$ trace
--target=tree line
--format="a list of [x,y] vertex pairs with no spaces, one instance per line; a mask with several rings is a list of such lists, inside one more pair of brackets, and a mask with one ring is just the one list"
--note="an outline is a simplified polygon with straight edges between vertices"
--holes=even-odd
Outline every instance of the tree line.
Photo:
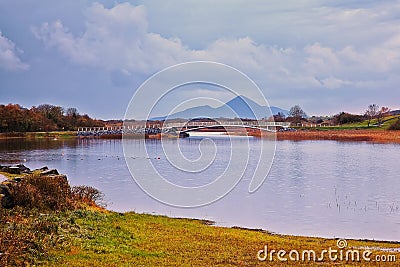
[[[376,120],[376,123],[379,127],[384,121],[384,117],[390,114],[391,110],[387,107],[380,107],[376,104],[370,104],[367,108],[363,115],[352,114],[345,112],[341,112],[335,115],[328,117],[324,119],[320,117],[308,117],[305,111],[298,105],[291,107],[289,112],[286,117],[286,115],[280,112],[273,116],[274,121],[281,122],[285,121],[290,123],[297,124],[303,122],[311,122],[317,124],[324,123],[322,122],[330,121],[332,125],[341,125],[351,123],[357,123],[361,122],[366,121],[369,128],[372,120]],[[400,125],[400,122],[396,123]]]
[[87,114],[81,115],[76,108],[65,108],[58,106],[47,104],[43,104],[38,106],[34,106],[29,109],[25,108],[18,104],[9,104],[7,105],[0,105],[0,132],[26,132],[49,131],[77,130],[78,127],[89,127],[104,126],[104,124],[101,120],[97,120],[89,117]]

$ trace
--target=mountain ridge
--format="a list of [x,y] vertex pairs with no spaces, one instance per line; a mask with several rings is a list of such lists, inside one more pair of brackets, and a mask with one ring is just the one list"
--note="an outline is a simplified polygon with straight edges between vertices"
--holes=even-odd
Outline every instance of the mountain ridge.
[[189,108],[182,111],[171,114],[169,116],[163,116],[151,118],[150,120],[164,120],[168,117],[168,119],[179,119],[212,118],[231,118],[238,117],[242,119],[259,119],[272,116],[278,114],[279,111],[287,117],[288,111],[278,107],[270,106],[271,111],[265,106],[260,105],[254,101],[244,96],[236,96],[224,104],[218,107],[214,108],[208,105],[205,105]]

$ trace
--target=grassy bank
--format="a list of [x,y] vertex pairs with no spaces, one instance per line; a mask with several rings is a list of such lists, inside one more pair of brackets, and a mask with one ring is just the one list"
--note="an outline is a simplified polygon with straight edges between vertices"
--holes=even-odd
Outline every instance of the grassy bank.
[[[358,249],[362,252],[367,248],[371,248],[370,262],[360,261],[341,261],[332,262],[326,254],[321,261],[310,262],[307,257],[302,261],[302,252],[306,250],[315,250],[317,259],[321,252],[330,248],[337,250],[337,240],[311,237],[289,236],[274,234],[265,231],[211,226],[209,221],[172,218],[131,212],[121,213],[108,211],[95,204],[100,198],[99,192],[89,187],[69,187],[66,179],[56,175],[42,176],[34,173],[24,177],[20,182],[7,182],[10,191],[14,198],[15,206],[10,209],[0,208],[0,266],[29,266],[33,265],[54,266],[257,266],[300,266],[346,264],[346,266],[374,266],[376,255],[396,257],[400,261],[400,243],[347,240],[348,246],[343,253],[348,249]],[[257,258],[257,252],[263,249],[267,244],[269,252],[283,250],[287,251],[296,250],[300,253],[299,261],[281,262],[274,253],[273,261],[260,262]],[[396,262],[388,262],[384,266],[398,266]]]
[[[64,247],[58,247],[52,250],[47,264],[51,266],[63,265],[67,266],[255,266],[259,264],[263,266],[287,266],[288,262],[281,262],[274,255],[274,262],[260,262],[257,258],[257,252],[267,245],[269,251],[273,250],[278,251],[282,249],[288,252],[294,249],[300,251],[312,249],[318,253],[325,249],[337,249],[337,240],[329,239],[276,235],[260,231],[209,226],[207,222],[187,219],[174,219],[162,216],[156,216],[143,214],[87,211],[76,211],[69,214],[78,230],[76,234],[70,235],[68,246]],[[399,244],[365,241],[348,240],[348,246],[354,248],[368,247],[381,248],[400,248]],[[349,261],[348,266],[373,266],[377,262],[355,262]],[[311,262],[307,261],[289,262],[291,266],[309,266]],[[333,264],[327,256],[324,261],[312,263],[318,265]],[[371,259],[377,255],[388,255],[388,253],[374,249]],[[400,253],[392,253],[400,261]],[[396,263],[387,263],[388,266],[396,266]]]
[[20,138],[31,139],[67,139],[76,138],[76,132],[74,131],[56,131],[54,132],[29,132],[9,133],[0,133],[0,140],[3,139],[16,139]]

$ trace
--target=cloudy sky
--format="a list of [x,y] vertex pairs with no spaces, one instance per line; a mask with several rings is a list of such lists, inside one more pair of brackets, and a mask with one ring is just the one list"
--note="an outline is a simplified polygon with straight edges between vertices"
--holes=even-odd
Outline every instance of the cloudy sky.
[[[0,0],[0,103],[19,103],[27,107],[44,103],[49,103],[69,107],[77,107],[79,111],[103,119],[122,118],[129,101],[138,86],[153,74],[171,65],[192,60],[208,60],[228,64],[247,74],[261,88],[271,105],[287,109],[299,103],[308,114],[334,114],[340,111],[361,113],[370,102],[396,109],[400,108],[400,1],[338,0],[326,0],[270,1],[260,0],[180,1],[176,0],[156,1],[152,0],[123,2],[117,1],[22,0],[18,1]],[[208,96],[221,90],[206,87],[192,91],[194,95],[199,92]]]

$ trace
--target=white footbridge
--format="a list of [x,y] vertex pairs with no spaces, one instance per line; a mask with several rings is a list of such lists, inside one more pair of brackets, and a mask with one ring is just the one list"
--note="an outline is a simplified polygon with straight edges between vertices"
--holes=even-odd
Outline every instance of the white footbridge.
[[216,120],[214,121],[201,121],[179,122],[166,122],[162,123],[150,122],[127,122],[122,126],[96,127],[82,127],[78,128],[77,134],[82,136],[91,135],[118,134],[140,133],[151,134],[174,132],[178,134],[205,129],[220,128],[224,129],[233,128],[245,128],[256,129],[271,132],[275,132],[282,128],[286,128],[290,127],[290,122],[278,122],[256,121],[220,121]]

